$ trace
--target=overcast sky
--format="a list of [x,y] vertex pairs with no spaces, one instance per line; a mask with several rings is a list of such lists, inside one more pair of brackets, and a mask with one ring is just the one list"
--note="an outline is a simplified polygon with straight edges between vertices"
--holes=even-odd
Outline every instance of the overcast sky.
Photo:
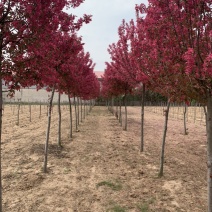
[[78,34],[82,36],[83,42],[85,43],[84,48],[86,52],[90,52],[91,57],[96,64],[95,71],[104,71],[105,67],[105,62],[110,60],[110,56],[107,51],[108,45],[118,41],[118,28],[121,24],[124,18],[128,23],[131,19],[135,19],[135,4],[139,4],[143,3],[147,5],[148,0],[84,0],[86,1],[77,8],[73,10],[71,8],[71,12],[79,17],[86,13],[87,14],[93,15],[92,20],[93,21],[86,25],[84,25]]

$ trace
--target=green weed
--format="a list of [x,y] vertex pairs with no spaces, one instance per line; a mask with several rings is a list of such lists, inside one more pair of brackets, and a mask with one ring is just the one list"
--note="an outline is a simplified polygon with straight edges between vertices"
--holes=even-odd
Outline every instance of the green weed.
[[126,212],[126,209],[118,205],[115,205],[108,210],[106,211],[110,212],[108,211],[115,212]]
[[149,211],[149,207],[147,203],[145,203],[137,205],[138,209],[142,212],[148,212]]
[[65,167],[63,171],[64,174],[68,174],[71,170],[70,168]]
[[101,186],[106,186],[111,188],[112,190],[117,191],[118,191],[122,189],[122,185],[118,182],[114,183],[109,181],[101,181],[103,182],[99,182],[97,185],[97,188]]

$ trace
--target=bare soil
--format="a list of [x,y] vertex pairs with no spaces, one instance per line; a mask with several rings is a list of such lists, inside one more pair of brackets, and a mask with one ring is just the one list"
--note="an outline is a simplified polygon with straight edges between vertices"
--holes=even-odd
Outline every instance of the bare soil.
[[6,106],[4,110],[3,123],[2,165],[3,179],[3,211],[8,212],[104,212],[108,211],[121,212],[143,212],[147,211],[164,212],[198,212],[206,211],[207,198],[206,165],[206,131],[203,125],[188,122],[188,135],[183,135],[183,121],[173,118],[169,118],[165,155],[164,177],[158,178],[159,163],[164,121],[164,116],[151,112],[147,110],[145,114],[145,144],[143,153],[139,153],[140,137],[140,107],[128,107],[128,131],[123,131],[117,119],[108,111],[107,107],[94,107],[79,126],[79,132],[74,132],[72,141],[69,137],[69,111],[67,107],[62,107],[62,149],[57,146],[57,122],[58,118],[56,105],[53,111],[48,162],[48,173],[44,174],[42,170],[44,158],[44,146],[47,123],[46,106],[42,106],[42,115],[39,119],[39,106],[33,106],[32,122],[29,121],[29,106],[22,107],[20,111],[20,123],[17,127],[17,107]]

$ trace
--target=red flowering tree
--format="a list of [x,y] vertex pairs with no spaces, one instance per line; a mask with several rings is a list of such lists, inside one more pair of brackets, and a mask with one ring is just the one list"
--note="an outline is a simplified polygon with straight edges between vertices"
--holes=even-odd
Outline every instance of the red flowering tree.
[[[133,64],[134,70],[135,79],[139,84],[136,89],[142,88],[140,89],[142,89],[141,120],[141,134],[140,151],[143,152],[144,148],[144,111],[145,97],[145,93],[146,87],[150,85],[149,83],[148,68],[149,70],[148,61],[147,63],[148,59],[149,46],[147,45],[147,41],[145,37],[145,31],[142,23],[144,18],[140,17],[139,18],[139,13],[137,10],[137,6],[136,9],[136,25],[135,25],[133,20],[132,19],[128,25],[127,24],[128,32],[128,37],[131,49],[131,56],[130,58]],[[141,5],[145,8],[146,8],[143,4]]]
[[[70,101],[70,97],[74,97],[78,99],[82,99],[87,100],[94,99],[99,96],[100,88],[99,83],[96,77],[93,72],[94,66],[89,53],[84,53],[83,47],[81,44],[80,40],[76,40],[75,44],[73,43],[70,47],[66,44],[67,48],[63,48],[64,52],[70,51],[70,57],[65,59],[65,63],[61,66],[62,70],[59,79],[59,88],[60,92],[64,92],[68,95]],[[79,109],[78,104],[75,104],[76,127],[76,131],[78,131],[79,117]],[[72,137],[72,115],[71,100],[70,103],[70,137]],[[82,103],[81,105],[81,118],[82,116]],[[75,50],[76,54],[72,54]]]
[[[189,88],[190,85],[187,82],[188,79],[186,75],[178,71],[178,69],[183,69],[183,64],[179,61],[182,61],[179,56],[180,54],[175,55],[175,52],[179,52],[179,47],[172,44],[171,41],[167,42],[169,38],[165,31],[168,28],[159,24],[159,20],[160,14],[157,18],[158,13],[153,14],[155,19],[151,19],[149,11],[152,5],[148,9],[143,5],[139,5],[141,6],[136,6],[137,16],[136,36],[132,43],[133,45],[132,49],[137,58],[138,65],[140,71],[139,75],[143,77],[144,73],[148,78],[148,88],[167,97],[169,101],[168,100],[167,108],[165,114],[165,122],[163,139],[162,143],[161,156],[160,170],[159,175],[162,176],[163,174],[163,168],[164,154],[166,134],[167,130],[168,118],[168,114],[170,103],[170,101],[185,101],[190,98],[186,95],[186,91],[185,87]],[[147,16],[143,19],[142,15],[147,12]],[[155,26],[153,23],[155,20]],[[165,33],[165,39],[163,38]],[[170,51],[169,53],[166,51]]]
[[[117,75],[119,74],[119,79],[122,79],[122,81],[127,81],[132,87],[137,88],[142,84],[142,91],[143,89],[142,97],[141,130],[141,151],[143,151],[143,139],[144,111],[144,107],[145,85],[148,81],[148,77],[145,72],[146,65],[144,57],[145,48],[143,43],[144,39],[144,35],[140,33],[139,23],[139,17],[137,17],[137,26],[135,26],[133,20],[130,21],[130,23],[126,23],[124,20],[118,29],[119,39],[117,44],[113,44],[109,46],[109,53],[111,54],[111,58],[116,69]],[[143,40],[139,40],[142,36]]]
[[146,23],[146,29],[147,37],[150,41],[154,50],[155,59],[152,64],[152,73],[160,79],[166,82],[167,86],[163,89],[171,89],[169,93],[170,98],[182,100],[193,99],[207,106],[207,137],[208,171],[208,211],[212,211],[212,144],[212,111],[211,62],[211,52],[212,10],[211,12],[212,2],[209,0],[189,0],[185,1],[173,0],[163,0],[159,1],[153,0],[149,0],[149,6],[147,10],[147,14],[145,19]]
[[[62,31],[69,31],[80,28],[83,22],[87,22],[90,20],[90,16],[85,16],[76,22],[75,20],[75,16],[66,14],[63,10],[65,6],[70,6],[75,7],[80,5],[84,0],[14,0],[5,0],[0,3],[0,61],[0,139],[1,141],[2,118],[2,80],[4,80],[10,91],[21,88],[19,86],[29,86],[33,84],[39,84],[39,87],[43,85],[45,81],[43,78],[53,71],[53,66],[48,67],[45,63],[43,59],[46,55],[47,49],[57,46],[51,38],[54,33],[59,30]],[[2,211],[2,186],[0,182],[0,211]],[[41,66],[45,72],[39,72]],[[50,60],[51,65],[55,63],[55,61]],[[1,177],[1,171],[0,173],[0,179]],[[54,78],[55,75],[51,76]]]
[[126,99],[126,95],[129,93],[131,93],[134,87],[127,79],[123,77],[120,71],[121,67],[120,68],[119,64],[114,61],[110,62],[112,63],[106,63],[106,67],[105,72],[103,78],[103,84],[102,95],[105,97],[113,98],[114,97],[121,96],[119,95],[123,96],[123,100],[125,107],[125,123],[124,130],[127,130],[127,114]]

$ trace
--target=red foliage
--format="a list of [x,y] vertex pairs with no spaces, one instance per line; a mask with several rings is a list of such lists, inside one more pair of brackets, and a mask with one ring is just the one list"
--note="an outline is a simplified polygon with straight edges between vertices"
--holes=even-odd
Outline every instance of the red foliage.
[[[75,54],[82,49],[80,39],[75,36],[75,31],[80,29],[83,23],[89,23],[91,19],[91,16],[85,15],[77,20],[74,15],[69,15],[63,11],[64,7],[77,7],[84,1],[82,0],[12,0],[8,0],[0,5],[1,16],[0,17],[1,36],[0,41],[1,54],[1,78],[4,79],[11,90],[18,89],[22,86],[25,87],[37,84],[38,88],[49,85],[50,86],[58,82],[58,71],[54,71],[64,62],[61,62],[71,55],[69,50],[69,56],[63,51],[62,56],[59,48],[60,42],[64,42],[61,48],[65,49],[68,45],[72,50],[72,55]],[[75,42],[74,49],[70,46]]]

